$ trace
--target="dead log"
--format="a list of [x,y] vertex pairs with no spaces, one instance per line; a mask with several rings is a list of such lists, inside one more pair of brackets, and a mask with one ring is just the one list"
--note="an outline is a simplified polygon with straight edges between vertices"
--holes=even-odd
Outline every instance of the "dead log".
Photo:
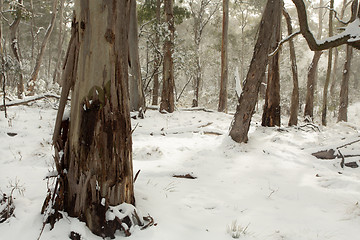
[[191,179],[195,179],[198,178],[191,175],[192,174],[179,175],[174,174],[173,177],[178,178]]
[[[36,96],[33,96],[28,98],[14,101],[6,103],[6,107],[10,107],[14,106],[25,105],[31,102],[32,102],[46,98],[53,98],[60,99],[60,96],[50,93],[47,93]],[[1,105],[0,106],[0,111],[4,111],[5,107],[5,105],[3,104]]]

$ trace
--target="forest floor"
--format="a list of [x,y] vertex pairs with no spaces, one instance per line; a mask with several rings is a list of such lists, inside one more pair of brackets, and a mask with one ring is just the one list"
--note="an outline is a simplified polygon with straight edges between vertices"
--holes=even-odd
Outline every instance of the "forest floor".
[[[248,144],[237,144],[228,137],[228,130],[233,116],[229,114],[199,111],[177,111],[172,114],[161,114],[156,111],[148,110],[144,119],[132,119],[132,124],[136,128],[133,134],[133,156],[134,174],[141,169],[135,184],[135,193],[137,208],[144,215],[150,214],[157,224],[145,230],[135,227],[131,229],[132,235],[127,239],[182,240],[186,239],[222,240],[235,238],[244,239],[273,240],[306,240],[319,239],[348,240],[357,239],[360,234],[360,168],[340,167],[341,158],[330,160],[321,160],[314,157],[311,153],[336,147],[360,139],[360,103],[350,106],[348,123],[331,123],[326,127],[311,125],[300,127],[263,128],[259,125],[260,116],[255,115],[250,131]],[[47,181],[43,178],[54,169],[51,141],[56,111],[53,103],[42,100],[31,106],[17,106],[8,109],[8,120],[0,111],[0,192],[9,195],[13,191],[15,209],[14,216],[0,224],[0,239],[38,239],[43,225],[43,217],[40,212],[47,190]],[[102,239],[90,233],[83,223],[69,217],[65,217],[57,223],[52,231],[46,225],[40,239],[67,239],[71,230],[80,233],[83,240]],[[355,143],[341,149],[342,154],[360,154],[360,143]],[[359,162],[360,157],[345,158],[345,162]],[[173,175],[188,175],[196,179],[177,178]],[[117,231],[115,239],[122,239],[124,234]]]

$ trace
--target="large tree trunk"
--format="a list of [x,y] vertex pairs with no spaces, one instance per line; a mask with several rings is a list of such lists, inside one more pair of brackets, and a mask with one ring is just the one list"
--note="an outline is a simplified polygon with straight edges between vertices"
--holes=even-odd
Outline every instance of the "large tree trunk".
[[160,107],[160,112],[166,111],[170,113],[174,111],[175,106],[174,105],[174,73],[173,61],[174,43],[174,36],[175,30],[173,12],[173,0],[164,0],[165,16],[165,20],[167,25],[168,31],[168,35],[165,40],[164,47],[163,75],[163,86]]
[[46,46],[49,40],[54,27],[57,14],[57,12],[58,0],[53,0],[52,15],[52,17],[49,25],[47,29],[39,52],[37,56],[35,66],[31,74],[31,77],[29,82],[28,83],[28,87],[29,95],[33,95],[34,94],[35,84],[37,80],[43,56],[44,55]]
[[142,85],[141,71],[140,64],[138,48],[138,30],[136,6],[136,0],[131,0],[130,9],[130,16],[129,39],[129,49],[130,71],[129,83],[130,97],[130,110],[134,111],[145,110],[145,100]]
[[241,96],[240,95],[239,101],[229,134],[234,141],[239,142],[247,142],[249,136],[247,136],[250,125],[251,118],[254,111],[262,78],[264,76],[266,67],[268,60],[268,56],[272,35],[272,31],[277,25],[280,7],[280,0],[268,0],[260,25],[258,37],[254,50],[253,56]]
[[[22,66],[20,56],[20,51],[17,34],[19,25],[21,20],[21,10],[18,6],[15,13],[15,18],[9,28],[10,28],[10,33],[11,49],[15,57],[18,67],[17,71],[18,77],[17,90],[17,94],[19,99],[22,99],[24,94],[24,83],[22,71]],[[18,0],[19,5],[22,5],[23,1],[22,0]]]
[[[280,78],[279,59],[280,55],[278,51],[276,54],[269,59],[268,73],[268,77],[266,93],[265,102],[263,110],[262,121],[262,126],[272,127],[276,126],[280,126]],[[281,35],[281,11],[279,10],[275,15],[274,24],[274,28],[270,29],[272,32],[271,46],[270,47],[271,51],[275,51],[280,41]]]
[[[294,44],[292,39],[290,39],[289,42],[290,52],[291,66],[293,78],[293,88],[291,100],[290,115],[289,121],[288,124],[290,126],[297,125],[298,121],[299,103],[299,89],[298,76],[296,58],[295,49]],[[283,9],[283,14],[286,20],[288,32],[289,37],[293,32],[290,15],[288,13],[284,7]]]
[[229,4],[228,0],[223,0],[223,24],[222,28],[223,30],[222,35],[222,39],[221,60],[221,76],[220,89],[219,100],[218,111],[221,112],[227,112],[227,93],[228,71],[228,33],[229,11]]
[[160,34],[161,14],[160,15],[161,7],[161,0],[157,0],[156,3],[156,21],[155,44],[155,50],[154,57],[155,55],[154,64],[154,73],[153,80],[152,101],[152,105],[158,105],[159,89],[159,71],[158,71],[160,64],[161,59],[160,50]]
[[350,79],[351,62],[353,53],[352,48],[351,46],[347,45],[346,58],[346,63],[345,61],[344,68],[342,78],[340,96],[340,101],[338,117],[338,121],[347,121],[347,117],[348,99],[349,77]]
[[[75,14],[76,18],[73,23],[73,32],[66,60],[63,79],[65,80],[54,133],[55,161],[59,176],[55,191],[55,211],[66,211],[71,217],[76,217],[85,222],[92,232],[103,237],[109,236],[107,222],[105,214],[109,206],[118,205],[124,202],[134,204],[131,129],[129,107],[128,84],[128,53],[129,7],[130,1],[104,1],[100,2],[89,0],[76,0],[75,5]],[[62,120],[64,106],[71,86],[73,86],[71,101],[70,119]]]
[[[323,95],[322,114],[322,125],[326,126],[327,122],[326,120],[327,114],[328,95],[328,91],[330,80],[332,68],[332,48],[329,49],[328,60],[328,65],[325,83],[324,86]],[[333,34],[333,11],[330,11],[329,14],[329,36],[330,38]],[[334,7],[334,0],[330,0],[330,9],[333,9]]]

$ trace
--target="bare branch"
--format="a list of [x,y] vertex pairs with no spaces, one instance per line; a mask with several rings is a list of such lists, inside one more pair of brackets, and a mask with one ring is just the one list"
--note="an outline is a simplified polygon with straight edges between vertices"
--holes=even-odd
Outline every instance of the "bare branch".
[[282,45],[286,42],[290,40],[296,36],[302,33],[300,32],[302,31],[297,31],[293,33],[292,34],[285,38],[280,41],[277,47],[273,52],[268,55],[270,57],[274,56],[279,50]]

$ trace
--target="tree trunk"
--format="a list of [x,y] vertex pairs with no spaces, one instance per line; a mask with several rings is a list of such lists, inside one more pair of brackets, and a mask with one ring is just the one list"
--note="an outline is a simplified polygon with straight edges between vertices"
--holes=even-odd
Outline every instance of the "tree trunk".
[[155,50],[154,57],[155,55],[154,66],[153,89],[152,94],[152,105],[158,105],[159,89],[159,71],[158,71],[160,64],[160,57],[161,59],[160,52],[160,32],[161,17],[160,13],[161,9],[161,0],[157,0],[156,3],[156,24],[155,43]]
[[[298,76],[296,58],[295,49],[294,44],[292,39],[290,39],[289,42],[290,52],[291,66],[293,78],[293,88],[291,100],[290,115],[289,121],[288,124],[290,126],[297,125],[298,123],[299,101],[299,89]],[[283,10],[283,14],[286,20],[288,32],[289,37],[293,33],[290,16],[284,7]]]
[[[327,99],[328,93],[328,89],[330,81],[331,74],[332,68],[332,48],[329,49],[328,61],[328,65],[325,83],[324,86],[323,95],[322,114],[322,125],[326,126],[327,122],[326,119],[327,113],[327,109],[328,97]],[[329,14],[329,36],[330,38],[333,34],[333,11],[330,11]],[[330,9],[333,9],[334,7],[334,0],[330,0]]]
[[[280,126],[280,80],[279,61],[280,53],[278,52],[269,59],[267,87],[266,91],[265,104],[263,109],[262,122],[262,126],[272,127],[276,126]],[[275,51],[280,41],[281,35],[281,11],[277,11],[274,17],[274,28],[269,29],[272,31],[272,37],[270,45],[270,51]]]
[[[130,1],[103,1],[100,5],[97,1],[87,0],[75,0],[75,18],[73,24],[73,32],[65,64],[64,75],[65,80],[54,133],[55,157],[55,162],[59,176],[55,191],[55,211],[66,211],[71,217],[75,217],[85,222],[91,231],[99,236],[106,237],[110,235],[105,214],[109,206],[118,205],[124,202],[134,204],[131,129],[129,107],[128,84],[128,74],[129,50],[128,41]],[[71,108],[70,119],[62,120],[64,106],[71,86],[73,86],[71,101]]]
[[[314,54],[312,61],[308,69],[307,89],[306,102],[304,112],[304,117],[306,121],[313,121],[314,99],[314,95],[316,87],[318,63],[323,52],[321,51],[315,51]],[[321,39],[322,34],[323,22],[323,0],[320,0],[319,6],[318,19],[319,24],[318,27],[318,34],[316,38]]]
[[137,19],[136,0],[131,0],[130,7],[130,15],[129,38],[129,49],[130,71],[129,83],[130,95],[130,111],[139,111],[145,109],[145,100],[142,85],[141,70],[139,57],[138,44],[138,28]]
[[342,78],[340,96],[340,101],[338,117],[338,121],[347,121],[347,117],[348,99],[349,77],[350,79],[351,62],[353,53],[351,45],[347,45],[346,57],[346,61],[344,65],[344,68]]
[[331,81],[330,88],[330,97],[331,95],[330,102],[330,108],[335,109],[336,104],[337,102],[337,98],[335,93],[337,86],[338,79],[337,72],[338,63],[339,53],[338,48],[334,48],[334,55],[333,60],[334,58],[333,64],[331,78],[330,83]]
[[166,111],[170,113],[174,111],[175,106],[174,105],[174,70],[173,63],[174,41],[174,36],[175,30],[173,12],[173,0],[165,0],[164,2],[165,14],[165,18],[167,26],[168,32],[164,45],[164,50],[163,73],[163,86],[160,107],[160,112]]
[[[194,86],[194,95],[192,103],[192,107],[198,107],[199,102],[199,98],[200,86],[202,77],[202,73],[200,57],[200,40],[198,39],[199,40],[195,40],[195,49],[196,47],[195,53],[195,57],[196,65],[195,69]],[[197,37],[194,38],[197,39]]]
[[[3,37],[2,33],[3,29],[2,27],[3,25],[3,21],[1,17],[0,20],[0,46],[1,68],[2,70],[0,74],[0,82],[2,83],[3,97],[3,101],[5,118],[7,118],[6,98],[6,85],[5,68],[4,52],[3,47],[3,40],[2,42]],[[4,11],[3,10],[3,0],[0,0],[0,12]]]
[[63,34],[63,20],[64,4],[65,0],[61,0],[59,10],[59,32],[58,43],[57,56],[57,60],[55,68],[53,74],[53,84],[57,83],[62,84],[58,79],[59,79],[60,72],[60,68],[62,56],[62,47],[64,42],[65,34]]
[[307,80],[307,88],[306,101],[304,113],[304,117],[309,121],[313,121],[313,117],[314,115],[313,111],[314,107],[314,95],[316,87],[317,72],[318,64],[318,63],[323,52],[321,51],[316,51],[315,50],[314,55],[312,62],[309,67],[308,71]]
[[35,84],[37,80],[43,56],[45,52],[45,49],[54,27],[57,14],[57,10],[58,0],[54,0],[52,10],[52,17],[49,25],[46,31],[43,41],[41,45],[40,51],[37,56],[35,66],[31,74],[31,77],[29,82],[28,83],[28,87],[29,95],[33,95],[34,93],[35,88]]
[[233,121],[231,125],[229,134],[234,141],[239,142],[247,142],[249,136],[247,136],[250,125],[251,118],[254,111],[262,78],[264,76],[266,67],[268,60],[268,54],[272,37],[272,31],[277,25],[278,21],[277,17],[280,9],[280,0],[268,0],[267,4],[260,23],[258,38],[254,49],[254,53],[244,85],[243,91],[239,99],[239,101]]
[[223,0],[223,24],[222,28],[223,30],[222,35],[222,39],[221,60],[221,80],[220,87],[219,102],[218,111],[221,112],[227,112],[227,93],[228,71],[228,33],[229,11],[229,4],[228,0]]
[[[20,51],[17,34],[19,23],[20,25],[21,17],[21,9],[17,8],[15,14],[15,18],[13,22],[10,26],[10,35],[11,45],[10,43],[11,48],[16,60],[18,67],[17,71],[18,75],[17,92],[18,98],[22,100],[24,93],[24,83],[22,71],[22,66],[20,56]],[[22,0],[18,0],[18,4],[22,5]]]

